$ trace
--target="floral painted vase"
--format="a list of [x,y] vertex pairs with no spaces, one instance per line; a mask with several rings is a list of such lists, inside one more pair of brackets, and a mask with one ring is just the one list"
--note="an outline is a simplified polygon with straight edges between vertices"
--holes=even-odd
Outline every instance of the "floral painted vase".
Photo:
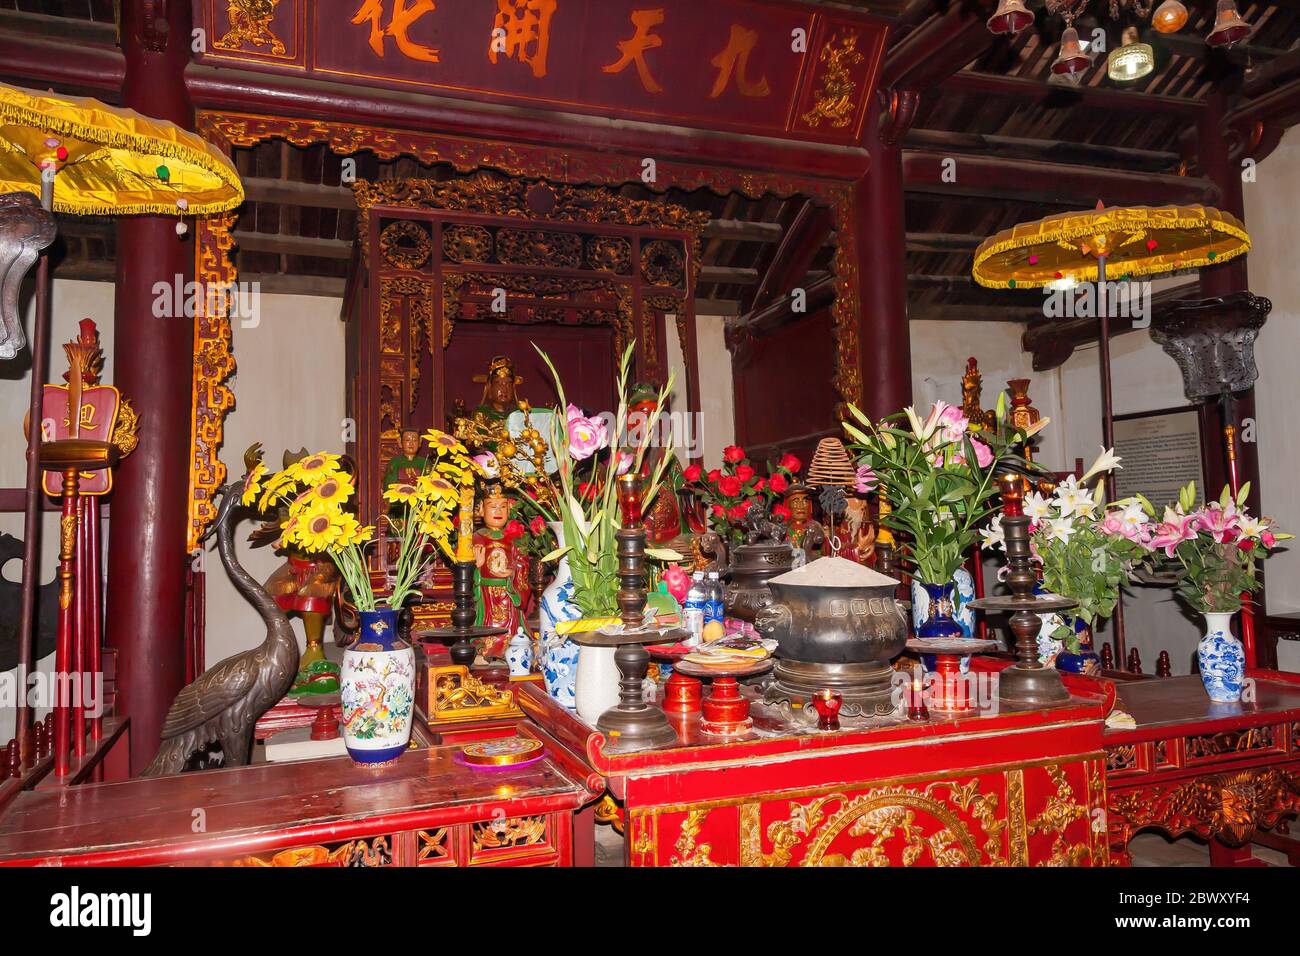
[[1061,641],[1062,648],[1056,655],[1054,663],[1057,669],[1064,672],[1087,674],[1100,669],[1100,657],[1093,649],[1093,639],[1092,630],[1081,618],[1075,618],[1074,627],[1079,646],[1079,652],[1071,652]]
[[1214,702],[1225,703],[1240,701],[1242,691],[1244,672],[1244,650],[1242,644],[1230,631],[1232,612],[1205,612],[1206,624],[1206,633],[1198,645],[1198,660],[1201,677],[1209,698]]
[[[975,598],[973,578],[965,568],[958,568],[950,582],[943,584],[931,584],[912,579],[912,606],[913,628],[915,636],[925,638],[973,638],[975,634],[975,609],[968,605]],[[923,663],[928,670],[934,670],[934,655],[922,655]],[[960,661],[962,674],[967,671],[970,659],[968,655]]]
[[344,652],[341,676],[342,732],[347,751],[355,762],[370,765],[386,763],[397,759],[408,746],[411,734],[414,697],[415,671],[414,650],[397,635],[398,609],[380,608],[375,611],[359,611],[360,630],[356,640]]
[[[542,594],[539,610],[539,628],[541,632],[543,649],[541,665],[545,688],[549,694],[565,707],[572,709],[576,707],[575,688],[579,650],[579,645],[556,634],[556,625],[561,622],[579,619],[583,615],[573,599],[574,587],[567,554],[559,559],[555,577]],[[549,523],[559,547],[564,547],[564,532],[562,523]]]
[[527,677],[532,671],[533,660],[534,654],[532,641],[524,631],[520,630],[508,642],[505,652],[505,656],[511,677]]

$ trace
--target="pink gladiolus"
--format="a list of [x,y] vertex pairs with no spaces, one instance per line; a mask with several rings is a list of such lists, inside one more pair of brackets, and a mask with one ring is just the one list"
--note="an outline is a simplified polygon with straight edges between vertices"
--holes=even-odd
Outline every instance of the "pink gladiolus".
[[877,484],[877,477],[872,469],[869,466],[864,465],[857,467],[854,488],[857,493],[864,494],[873,490]]
[[632,466],[634,459],[634,454],[627,452],[620,452],[617,468],[617,475],[624,475]]

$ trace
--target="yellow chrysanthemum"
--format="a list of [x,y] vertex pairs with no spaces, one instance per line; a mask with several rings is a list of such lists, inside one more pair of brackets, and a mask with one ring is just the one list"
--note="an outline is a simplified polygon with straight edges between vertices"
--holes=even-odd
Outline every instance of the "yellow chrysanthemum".
[[399,482],[388,486],[384,491],[382,497],[392,503],[409,503],[418,501],[421,496],[421,490],[415,485]]
[[309,485],[315,485],[340,472],[339,463],[341,456],[337,454],[323,452],[319,452],[308,456],[286,469],[286,473],[291,474],[294,479]]
[[266,465],[258,460],[245,476],[241,498],[241,503],[246,506],[250,506],[262,490],[262,479],[268,472]]
[[328,477],[314,487],[313,491],[317,499],[327,504],[341,505],[351,499],[355,490],[351,478],[344,474],[340,473]]
[[272,505],[276,504],[295,492],[297,483],[293,476],[286,470],[275,474],[263,484],[262,495],[258,502],[258,509],[264,512],[270,509]]
[[459,491],[456,485],[440,474],[428,474],[420,477],[417,481],[420,491],[424,496],[441,501],[455,501],[459,499]]
[[333,509],[323,508],[301,518],[295,538],[308,551],[323,551],[331,549],[346,531],[343,513]]

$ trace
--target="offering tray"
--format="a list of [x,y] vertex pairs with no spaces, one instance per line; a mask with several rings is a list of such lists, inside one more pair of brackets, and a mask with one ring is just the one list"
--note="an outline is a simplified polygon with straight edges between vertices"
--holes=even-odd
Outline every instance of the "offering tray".
[[770,657],[763,660],[723,662],[716,667],[683,660],[675,664],[675,676],[682,675],[686,678],[708,679],[712,681],[710,695],[702,700],[700,731],[708,736],[735,737],[749,733],[753,726],[749,699],[741,694],[738,679],[767,672],[775,663]]

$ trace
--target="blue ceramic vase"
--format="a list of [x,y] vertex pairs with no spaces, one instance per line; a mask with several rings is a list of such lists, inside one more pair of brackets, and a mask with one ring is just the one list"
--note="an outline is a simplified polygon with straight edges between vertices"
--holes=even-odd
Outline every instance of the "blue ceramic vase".
[[380,608],[373,611],[359,611],[360,630],[356,639],[344,652],[341,677],[342,731],[347,751],[355,762],[373,765],[396,760],[409,745],[413,714],[415,671],[414,650],[397,633],[398,610],[390,608]]
[[1055,667],[1063,672],[1078,673],[1087,673],[1100,668],[1100,657],[1093,649],[1092,629],[1081,619],[1075,618],[1074,629],[1080,648],[1078,653],[1074,653],[1064,648],[1055,656]]
[[1230,631],[1232,612],[1205,612],[1207,631],[1198,646],[1198,663],[1203,684],[1210,699],[1215,702],[1226,703],[1240,701],[1244,675],[1244,650],[1242,644]]

